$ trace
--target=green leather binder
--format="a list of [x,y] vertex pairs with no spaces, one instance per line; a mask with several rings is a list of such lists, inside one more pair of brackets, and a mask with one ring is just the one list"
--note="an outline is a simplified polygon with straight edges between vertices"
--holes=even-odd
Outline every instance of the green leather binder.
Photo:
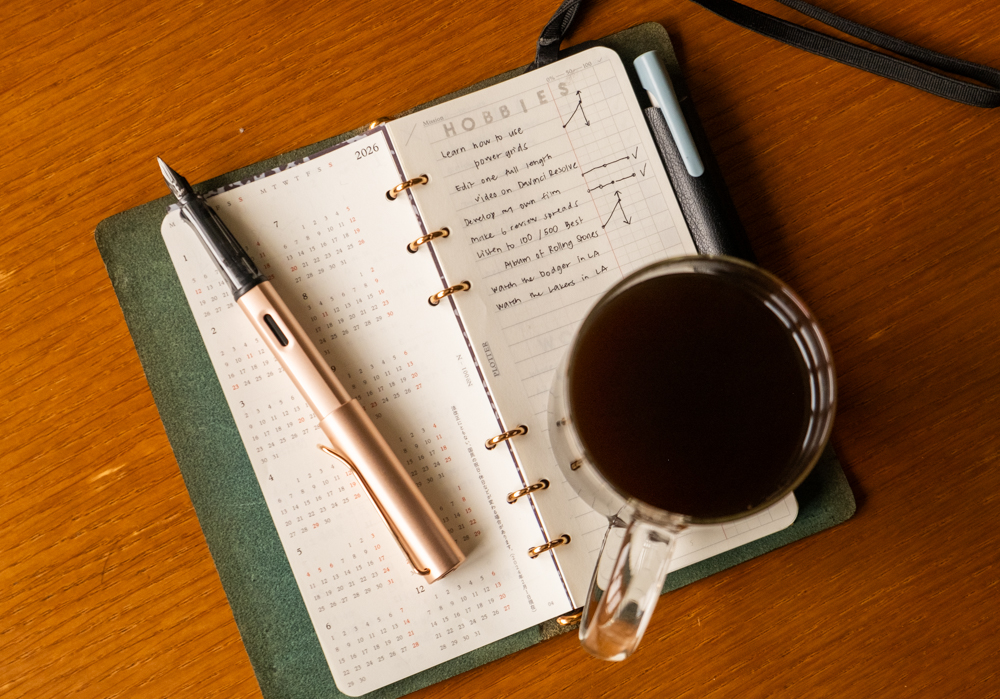
[[[340,697],[299,593],[247,455],[161,237],[160,228],[170,196],[108,218],[97,227],[96,240],[123,311],[165,427],[264,696],[269,697]],[[854,498],[836,456],[828,449],[812,474],[796,492],[800,512],[794,524],[782,531],[668,575],[665,591],[680,587],[842,522],[854,514]],[[401,696],[569,630],[552,621],[523,631],[366,695],[385,698]],[[684,84],[666,31],[658,24],[644,24],[594,42],[619,52],[636,87],[639,83],[630,66],[635,56],[650,50],[658,50],[681,93]],[[358,134],[360,129],[226,174],[195,188],[206,192],[286,163]],[[435,104],[521,74],[520,68],[431,102]],[[594,44],[568,49],[569,54]]]

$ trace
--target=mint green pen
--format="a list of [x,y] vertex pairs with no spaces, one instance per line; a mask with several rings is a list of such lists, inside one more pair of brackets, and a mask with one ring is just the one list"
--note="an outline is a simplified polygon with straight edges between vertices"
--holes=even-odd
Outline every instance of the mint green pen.
[[671,82],[656,51],[648,51],[634,60],[634,65],[643,87],[646,91],[653,106],[661,111],[689,175],[696,178],[702,175],[705,169],[682,111]]

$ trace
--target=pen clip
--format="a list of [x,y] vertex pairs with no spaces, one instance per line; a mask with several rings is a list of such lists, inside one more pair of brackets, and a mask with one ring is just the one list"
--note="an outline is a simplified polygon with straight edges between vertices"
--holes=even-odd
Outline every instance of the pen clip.
[[340,461],[349,468],[353,475],[360,481],[390,533],[391,533],[406,556],[409,564],[415,573],[422,575],[430,574],[430,569],[419,563],[415,554],[402,538],[398,536],[380,502],[375,496],[366,480],[348,457],[323,444],[317,444],[318,448],[326,454]]

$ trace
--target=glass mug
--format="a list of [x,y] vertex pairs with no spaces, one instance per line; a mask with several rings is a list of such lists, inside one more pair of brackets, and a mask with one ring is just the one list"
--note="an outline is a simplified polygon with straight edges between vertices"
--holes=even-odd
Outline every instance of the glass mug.
[[820,456],[829,437],[835,410],[835,378],[830,349],[812,314],[795,293],[773,275],[735,258],[698,256],[671,259],[640,269],[612,287],[586,316],[555,376],[549,400],[549,433],[554,453],[569,483],[588,504],[610,520],[580,627],[581,643],[593,656],[620,661],[635,651],[662,590],[676,536],[689,524],[721,523],[747,516],[777,502],[804,480]]

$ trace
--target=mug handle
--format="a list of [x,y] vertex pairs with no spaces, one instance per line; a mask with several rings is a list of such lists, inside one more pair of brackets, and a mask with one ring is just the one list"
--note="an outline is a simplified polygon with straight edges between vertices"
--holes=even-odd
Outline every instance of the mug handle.
[[623,660],[635,650],[644,633],[663,587],[677,536],[682,529],[681,525],[658,525],[634,516],[626,527],[618,517],[612,521],[606,533],[599,560],[595,569],[579,632],[581,643],[588,652],[601,659],[613,661]]

